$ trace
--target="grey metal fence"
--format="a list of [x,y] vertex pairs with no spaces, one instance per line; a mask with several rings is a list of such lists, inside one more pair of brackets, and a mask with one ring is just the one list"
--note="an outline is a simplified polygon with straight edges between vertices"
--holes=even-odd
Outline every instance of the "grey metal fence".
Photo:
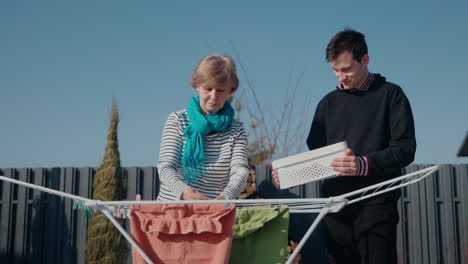
[[[408,187],[403,190],[399,205],[400,215],[400,223],[398,227],[398,247],[400,263],[468,263],[468,164],[461,165],[444,165],[438,173],[419,183]],[[27,188],[0,181],[0,263],[85,263],[84,254],[88,221],[81,213],[73,210],[73,201]],[[92,182],[95,172],[95,168],[65,168],[13,169],[0,169],[0,175],[13,178],[89,198],[92,192]],[[156,199],[159,187],[159,181],[155,167],[132,167],[123,169],[123,174],[127,181],[127,199],[134,200],[137,193],[141,194],[144,200]],[[275,189],[270,182],[268,167],[256,167],[258,192],[266,198],[283,197],[317,197],[319,190],[317,184],[308,184],[281,191]],[[324,262],[324,247],[321,237],[321,230],[318,229],[301,252],[306,263],[313,259],[315,264]],[[316,215],[296,215],[291,218],[290,237],[298,241],[305,231],[305,228]],[[405,169],[406,173],[427,167],[423,165],[413,165]]]
[[[401,218],[399,226],[399,233],[398,243],[401,254],[402,263],[468,263],[468,165],[445,165],[433,177],[404,189],[399,207]],[[425,166],[411,166],[407,171],[414,171]]]

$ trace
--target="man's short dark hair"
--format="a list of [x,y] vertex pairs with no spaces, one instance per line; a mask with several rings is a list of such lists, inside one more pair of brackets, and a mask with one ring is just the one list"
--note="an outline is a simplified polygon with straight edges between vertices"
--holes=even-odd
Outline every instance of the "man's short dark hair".
[[364,34],[354,30],[350,28],[345,28],[343,31],[339,32],[332,38],[328,44],[326,51],[326,61],[329,62],[334,60],[341,54],[346,51],[352,52],[353,57],[356,61],[361,62],[362,57],[368,53],[368,50]]

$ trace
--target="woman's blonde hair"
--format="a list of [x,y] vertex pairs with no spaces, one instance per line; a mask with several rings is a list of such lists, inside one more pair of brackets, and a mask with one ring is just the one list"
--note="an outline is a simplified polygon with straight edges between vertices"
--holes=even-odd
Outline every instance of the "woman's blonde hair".
[[239,82],[236,72],[236,66],[233,59],[228,56],[214,54],[203,58],[197,65],[191,77],[190,84],[195,88],[205,85],[228,86],[232,89],[231,93],[235,92],[238,88]]

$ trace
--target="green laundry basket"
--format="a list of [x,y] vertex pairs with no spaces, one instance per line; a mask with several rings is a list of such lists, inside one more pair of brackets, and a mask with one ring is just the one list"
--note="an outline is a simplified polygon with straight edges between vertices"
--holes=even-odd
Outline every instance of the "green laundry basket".
[[259,209],[253,210],[247,209],[237,210],[236,215],[236,221],[229,264],[264,264],[283,264],[286,260],[286,249],[288,241],[289,208],[277,208],[275,209]]

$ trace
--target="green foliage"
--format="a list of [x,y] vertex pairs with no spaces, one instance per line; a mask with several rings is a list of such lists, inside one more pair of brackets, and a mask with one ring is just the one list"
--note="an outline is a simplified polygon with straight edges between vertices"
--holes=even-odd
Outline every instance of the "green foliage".
[[[267,162],[271,160],[271,156],[273,155],[275,150],[275,146],[273,145],[269,145],[266,141],[266,136],[263,136],[258,139],[255,140],[251,143],[249,143],[248,148],[248,158],[249,164],[257,165],[260,164]],[[252,123],[251,128],[253,129],[257,128]]]
[[[125,186],[123,178],[118,147],[118,142],[117,133],[119,117],[116,103],[114,99],[112,106],[111,117],[104,157],[102,163],[97,170],[96,174],[93,181],[93,199],[105,201],[125,199]],[[109,220],[103,217],[102,213],[97,213],[92,215],[88,231],[88,237],[87,246],[85,252],[86,262],[89,264],[116,264],[125,262],[128,251],[126,240]],[[125,221],[119,220],[119,224],[123,225]]]

